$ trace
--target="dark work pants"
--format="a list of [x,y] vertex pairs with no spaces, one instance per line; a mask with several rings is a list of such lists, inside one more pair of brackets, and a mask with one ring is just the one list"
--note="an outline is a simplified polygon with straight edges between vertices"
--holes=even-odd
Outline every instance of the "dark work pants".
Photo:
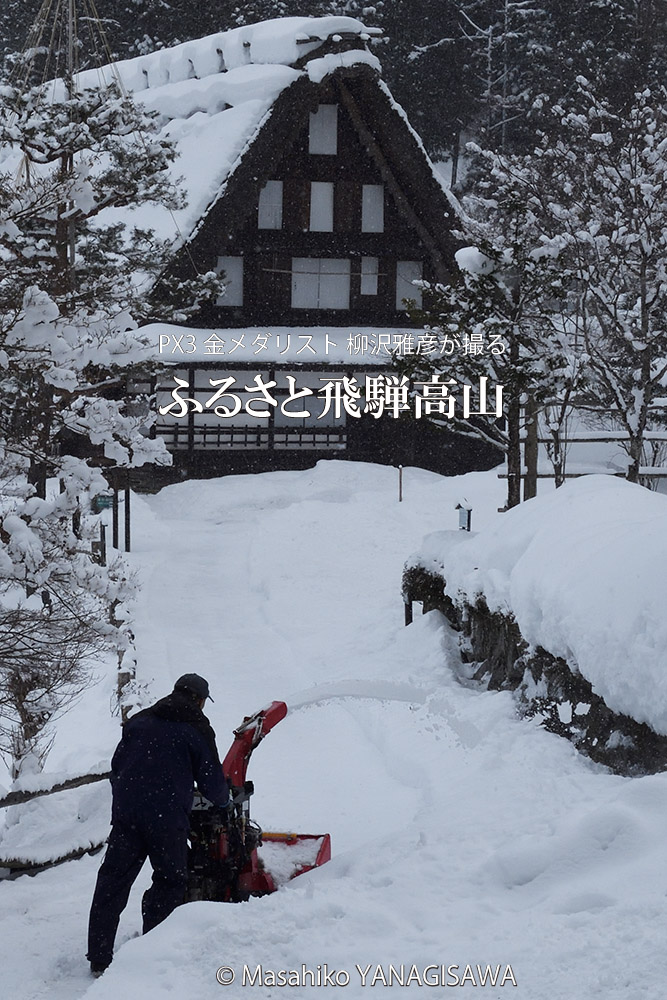
[[162,921],[183,901],[187,882],[187,830],[166,826],[156,826],[137,823],[127,824],[115,823],[111,830],[106,855],[99,871],[90,913],[87,958],[91,963],[107,966],[112,960],[114,942],[121,914],[127,903],[131,888],[148,856],[153,869],[152,885],[144,894],[142,901],[143,932],[146,933]]

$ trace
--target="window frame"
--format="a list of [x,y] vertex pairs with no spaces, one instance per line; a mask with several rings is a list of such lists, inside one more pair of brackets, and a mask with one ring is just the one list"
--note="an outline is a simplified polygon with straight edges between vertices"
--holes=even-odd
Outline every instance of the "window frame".
[[260,191],[258,203],[258,230],[279,230],[283,229],[284,181],[271,179],[267,181]]
[[[397,260],[396,265],[396,281],[395,285],[396,297],[396,311],[407,312],[403,299],[411,299],[415,301],[417,308],[422,308],[422,290],[413,285],[411,281],[423,279],[424,261],[406,260]],[[415,272],[411,277],[407,277],[410,268]]]
[[334,232],[334,183],[329,181],[310,181],[310,190],[309,232]]
[[[291,308],[301,310],[324,310],[349,311],[351,296],[351,262],[349,258],[302,258],[292,257]],[[346,304],[334,304],[335,298]],[[343,265],[337,270],[332,269],[337,265]]]
[[362,256],[360,264],[360,295],[365,297],[378,295],[379,274],[379,257]]
[[244,284],[245,272],[243,256],[237,255],[235,256],[219,256],[217,262],[216,273],[225,272],[225,294],[219,296],[215,303],[221,308],[238,308],[244,306]]
[[361,211],[361,231],[365,233],[385,233],[385,184],[362,184]]
[[308,151],[310,155],[338,155],[338,104],[320,104],[315,112],[310,112],[309,125]]

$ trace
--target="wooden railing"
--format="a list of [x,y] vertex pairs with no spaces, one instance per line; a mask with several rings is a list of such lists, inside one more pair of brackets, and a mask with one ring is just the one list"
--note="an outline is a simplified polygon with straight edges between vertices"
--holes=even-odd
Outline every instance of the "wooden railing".
[[[86,854],[98,852],[107,841],[102,840],[98,843],[89,843],[84,846],[73,847],[72,849],[43,862],[28,858],[2,856],[2,846],[0,843],[0,869],[3,873],[0,877],[13,878],[26,874],[33,875],[67,861],[79,858]],[[0,799],[0,809],[22,804],[36,798],[57,793],[69,789],[109,779],[111,772],[106,771],[73,776],[57,780],[54,784],[47,787],[12,791]]]
[[168,448],[173,451],[288,450],[341,450],[347,447],[347,430],[343,427],[321,427],[305,428],[234,426],[219,424],[196,424],[191,431],[185,423],[156,424],[156,433],[163,438]]

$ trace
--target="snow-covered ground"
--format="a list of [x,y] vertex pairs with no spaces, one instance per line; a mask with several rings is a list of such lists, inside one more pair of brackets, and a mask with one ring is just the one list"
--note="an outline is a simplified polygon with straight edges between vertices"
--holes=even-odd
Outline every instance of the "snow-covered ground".
[[[375,968],[425,967],[458,966],[443,982],[452,984],[473,966],[462,986],[438,985],[427,996],[476,995],[537,1000],[661,1000],[664,995],[663,949],[667,931],[667,776],[622,779],[578,756],[569,743],[516,716],[511,696],[462,686],[455,678],[458,643],[436,612],[404,628],[399,582],[403,563],[427,533],[456,525],[454,506],[464,495],[472,504],[475,529],[497,520],[504,488],[492,472],[448,480],[420,470],[405,470],[405,502],[398,504],[396,469],[329,461],[312,470],[186,483],[134,501],[133,557],[146,583],[137,617],[139,672],[155,699],[168,691],[178,675],[194,669],[208,677],[215,702],[209,709],[222,752],[241,718],[276,697],[287,701],[291,712],[254,754],[249,772],[256,785],[254,816],[265,828],[332,834],[333,861],[267,897],[239,905],[200,903],[180,907],[162,926],[139,938],[139,897],[150,875],[143,871],[121,924],[114,963],[100,980],[91,981],[84,957],[87,912],[100,857],[86,857],[34,877],[0,883],[0,962],[4,995],[19,1000],[90,1000],[305,996],[323,990],[358,999],[389,988],[417,996],[426,986],[385,987]],[[48,768],[74,771],[109,757],[118,734],[108,708],[114,678],[106,676],[63,722]],[[296,970],[304,986],[259,986],[257,966],[263,973]],[[348,972],[349,986],[312,986],[303,966],[317,976]],[[502,967],[497,986],[473,986],[479,964]],[[232,968],[237,980],[229,987],[215,980],[219,967]],[[255,976],[255,985],[243,984],[244,965]]]

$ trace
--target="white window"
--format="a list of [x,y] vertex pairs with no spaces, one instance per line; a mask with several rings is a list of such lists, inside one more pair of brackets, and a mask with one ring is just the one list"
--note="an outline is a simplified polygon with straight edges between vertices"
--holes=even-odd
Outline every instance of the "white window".
[[422,261],[397,261],[397,267],[396,294],[396,309],[404,311],[406,310],[404,299],[414,300],[418,308],[422,306],[422,293],[420,289],[411,283],[422,278]]
[[217,301],[217,305],[225,307],[243,306],[243,257],[218,257],[217,271],[220,275],[224,271],[223,280],[225,284],[225,293]]
[[309,227],[311,231],[328,232],[333,232],[334,204],[334,185],[330,182],[311,182],[310,223]]
[[292,258],[292,309],[349,309],[350,293],[350,259]]
[[384,232],[384,185],[374,185],[364,184],[362,187],[362,232]]
[[283,203],[283,180],[269,180],[262,189],[260,193],[258,211],[258,229],[265,229],[278,230],[282,228]]
[[374,257],[361,257],[361,278],[360,293],[363,295],[377,295],[378,289],[378,258]]
[[316,154],[335,155],[337,151],[337,115],[338,109],[337,105],[320,105],[316,112],[311,112],[310,117],[309,140],[309,153]]

